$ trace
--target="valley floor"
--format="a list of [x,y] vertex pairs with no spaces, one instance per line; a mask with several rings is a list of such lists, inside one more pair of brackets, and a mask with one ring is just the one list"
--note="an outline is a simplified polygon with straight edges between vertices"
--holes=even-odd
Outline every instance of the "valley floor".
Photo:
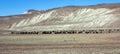
[[51,34],[35,35],[0,35],[0,54],[120,54],[120,33],[109,33],[107,34]]

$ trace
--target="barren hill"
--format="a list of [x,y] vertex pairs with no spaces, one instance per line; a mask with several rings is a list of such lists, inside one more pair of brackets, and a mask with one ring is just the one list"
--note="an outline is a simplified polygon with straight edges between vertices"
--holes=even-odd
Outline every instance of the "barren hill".
[[47,10],[32,10],[32,9],[27,11],[25,14],[16,15],[8,16],[0,16],[0,29],[3,30],[18,30],[33,31],[50,30],[71,30],[75,29],[76,30],[83,28],[120,28],[120,3],[115,3],[117,4],[102,4],[86,6],[70,6],[55,8]]

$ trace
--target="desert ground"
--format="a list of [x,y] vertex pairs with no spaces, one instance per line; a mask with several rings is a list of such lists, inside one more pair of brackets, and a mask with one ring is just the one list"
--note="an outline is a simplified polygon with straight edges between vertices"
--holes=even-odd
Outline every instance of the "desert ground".
[[47,34],[31,35],[20,35],[22,34],[18,35],[0,35],[0,54],[120,54],[120,33],[108,33],[104,34]]

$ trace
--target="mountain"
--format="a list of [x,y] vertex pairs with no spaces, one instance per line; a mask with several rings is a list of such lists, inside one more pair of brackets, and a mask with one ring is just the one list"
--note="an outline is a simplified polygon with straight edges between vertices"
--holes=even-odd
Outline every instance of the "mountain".
[[24,14],[8,16],[0,16],[0,26],[1,24],[0,29],[3,30],[9,30],[26,31],[36,31],[53,30],[77,30],[82,29],[99,28],[120,28],[120,3],[116,3],[112,4],[102,4],[86,6],[68,6],[56,8],[51,9],[47,10],[35,10],[31,9],[24,13]]

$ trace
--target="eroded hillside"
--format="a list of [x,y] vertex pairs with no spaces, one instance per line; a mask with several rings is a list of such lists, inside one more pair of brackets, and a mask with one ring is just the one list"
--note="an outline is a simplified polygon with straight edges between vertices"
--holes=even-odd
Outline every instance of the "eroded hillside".
[[100,5],[84,6],[69,6],[57,8],[44,11],[30,10],[27,12],[26,13],[26,14],[14,16],[0,17],[1,22],[0,25],[4,25],[0,27],[3,29],[12,30],[21,30],[19,31],[23,30],[30,31],[36,30],[34,31],[49,30],[70,30],[75,29],[77,30],[81,28],[120,28],[120,4],[100,4]]

